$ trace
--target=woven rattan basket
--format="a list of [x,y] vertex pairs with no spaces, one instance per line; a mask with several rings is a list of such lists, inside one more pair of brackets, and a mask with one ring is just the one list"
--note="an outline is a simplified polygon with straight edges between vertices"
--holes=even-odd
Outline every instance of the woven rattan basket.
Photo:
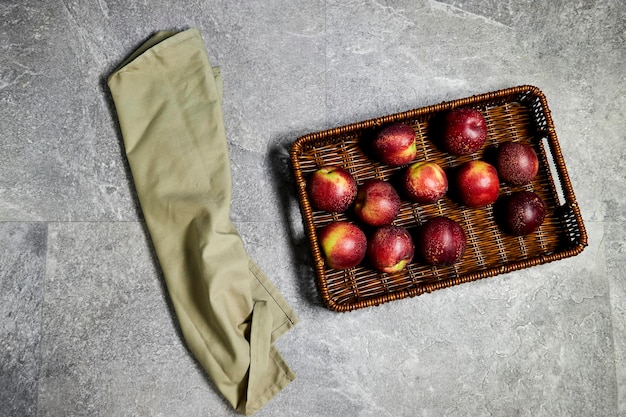
[[[312,254],[317,285],[326,306],[334,311],[349,311],[417,295],[451,286],[578,255],[587,245],[587,236],[559,145],[545,95],[535,86],[520,86],[438,104],[306,135],[297,139],[291,149],[291,160],[306,233]],[[306,183],[308,175],[324,165],[339,165],[351,172],[359,185],[372,177],[391,181],[402,168],[386,166],[369,157],[362,144],[379,128],[393,122],[404,122],[414,128],[418,147],[418,160],[433,160],[446,169],[451,169],[470,159],[490,159],[497,144],[510,140],[531,144],[540,158],[539,173],[530,185],[512,186],[501,182],[500,197],[519,190],[532,190],[543,199],[547,209],[546,218],[538,231],[527,236],[515,237],[502,232],[495,219],[493,205],[476,209],[467,208],[448,195],[435,204],[421,205],[403,200],[401,209],[393,224],[413,229],[434,216],[445,215],[460,223],[467,235],[467,247],[463,260],[451,266],[441,267],[429,266],[416,259],[403,271],[393,274],[379,273],[363,264],[349,270],[335,270],[325,265],[316,230],[334,220],[356,221],[351,212],[336,214],[313,210],[307,194]],[[452,156],[438,148],[435,128],[438,115],[457,107],[473,107],[483,112],[488,126],[487,142],[476,154],[460,157]]]

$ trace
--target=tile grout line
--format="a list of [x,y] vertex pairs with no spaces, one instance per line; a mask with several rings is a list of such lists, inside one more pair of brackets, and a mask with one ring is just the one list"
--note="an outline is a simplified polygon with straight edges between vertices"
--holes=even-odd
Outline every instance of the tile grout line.
[[45,224],[45,248],[42,265],[43,265],[41,289],[41,305],[39,309],[39,335],[37,359],[37,375],[35,383],[35,390],[34,413],[35,417],[39,417],[39,406],[40,384],[44,367],[43,360],[43,350],[42,343],[43,345],[44,321],[44,314],[46,295],[46,290],[48,279],[48,268],[49,246],[50,241],[49,236],[49,222],[41,222]]
[[[615,403],[616,411],[619,416],[620,408],[620,393],[624,390],[620,386],[618,378],[618,361],[619,357],[618,353],[618,349],[616,345],[616,331],[614,323],[614,312],[615,312],[612,293],[614,293],[613,284],[610,276],[609,267],[607,263],[607,255],[605,243],[605,231],[603,226],[603,230],[601,240],[598,246],[602,251],[601,253],[605,257],[604,262],[604,268],[605,278],[607,282],[609,311],[610,317],[610,329],[612,349],[613,359],[613,364],[612,368],[613,372],[613,378],[615,382],[616,396],[616,402]],[[604,227],[608,224],[618,224],[623,222],[617,221],[601,221]]]

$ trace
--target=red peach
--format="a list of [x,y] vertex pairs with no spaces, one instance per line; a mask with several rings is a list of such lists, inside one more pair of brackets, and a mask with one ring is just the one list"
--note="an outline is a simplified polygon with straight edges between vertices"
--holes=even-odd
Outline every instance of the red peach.
[[382,162],[388,165],[395,166],[399,166],[407,164],[416,158],[417,150],[415,139],[415,132],[411,126],[401,123],[393,123],[380,130],[376,135],[373,141],[372,146],[375,156]]
[[357,191],[357,185],[355,180],[349,171],[341,167],[335,166],[325,166],[314,172],[309,178],[307,185],[307,190],[312,206],[317,209],[332,212],[342,212],[348,209],[356,197]]
[[517,236],[526,235],[535,232],[542,224],[544,220],[546,211],[544,202],[538,195],[530,191],[519,191],[505,198],[504,200],[502,216],[504,228],[510,233]]
[[487,129],[486,122],[482,113],[476,109],[470,108],[457,108],[447,113],[444,118],[443,134],[442,138],[443,144],[447,151],[457,156],[470,154],[475,152],[482,147],[486,139]]
[[357,225],[344,221],[334,221],[321,228],[318,232],[318,237],[326,263],[329,267],[340,270],[347,269],[357,266],[364,258],[367,250],[367,239],[363,231]]
[[420,228],[416,244],[417,249],[423,260],[432,265],[450,265],[458,261],[463,257],[466,247],[466,236],[461,226],[453,220],[447,217],[441,216],[430,219]]
[[530,183],[537,174],[539,166],[537,154],[531,146],[525,143],[513,142],[505,142],[498,147],[496,162],[496,166],[500,179],[514,185],[522,185]]
[[358,188],[357,195],[354,206],[354,211],[358,218],[365,223],[371,226],[380,226],[390,224],[395,218],[399,212],[401,204],[401,200],[395,188],[388,182],[378,179],[373,179],[366,182]]
[[368,242],[367,255],[369,260],[374,268],[380,272],[391,273],[401,271],[412,261],[414,254],[414,243],[409,233],[405,228],[396,226],[389,225],[378,228],[373,234]]
[[463,204],[469,207],[477,207],[489,205],[497,200],[499,192],[499,179],[495,167],[488,163],[480,160],[473,160],[465,163],[460,166],[456,176],[456,187]]
[[446,175],[444,171],[437,163],[433,162],[421,161],[412,164],[405,170],[402,183],[406,194],[409,199],[415,202],[423,204],[433,203],[440,199],[448,191],[448,183]]

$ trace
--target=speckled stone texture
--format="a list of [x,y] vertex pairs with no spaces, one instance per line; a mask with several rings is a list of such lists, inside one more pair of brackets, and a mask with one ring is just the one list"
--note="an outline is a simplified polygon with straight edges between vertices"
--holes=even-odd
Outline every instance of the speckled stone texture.
[[34,416],[36,411],[37,392],[40,363],[40,347],[44,273],[47,241],[47,225],[42,223],[29,224],[17,223],[1,223],[0,228],[0,302],[0,416]]
[[[136,199],[114,110],[105,81],[115,67],[156,30],[200,27],[212,63],[221,67],[224,80],[224,110],[233,179],[232,217],[251,255],[293,306],[302,322],[277,342],[277,348],[299,377],[256,415],[263,416],[550,416],[626,416],[626,168],[626,5],[619,0],[530,2],[508,0],[468,1],[302,1],[228,2],[189,0],[162,2],[5,0],[0,3],[0,348],[0,416],[235,416],[183,344]],[[577,257],[343,315],[324,309],[317,291],[289,165],[289,147],[302,134],[518,84],[535,84],[546,94],[568,169],[589,235],[589,247]]]

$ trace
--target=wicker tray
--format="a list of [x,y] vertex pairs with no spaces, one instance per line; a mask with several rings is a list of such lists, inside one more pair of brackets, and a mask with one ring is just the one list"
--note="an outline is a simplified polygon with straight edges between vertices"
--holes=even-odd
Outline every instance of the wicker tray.
[[[587,246],[587,236],[562,155],[545,96],[537,87],[520,86],[403,112],[303,136],[297,139],[291,149],[291,158],[304,225],[312,253],[317,284],[323,301],[330,310],[347,311],[414,296],[451,286],[577,255]],[[534,191],[543,199],[547,209],[544,223],[537,232],[523,237],[515,237],[503,233],[494,219],[493,206],[470,210],[448,195],[435,204],[420,205],[403,200],[401,211],[393,223],[410,229],[437,215],[445,215],[460,223],[468,238],[465,255],[459,263],[444,267],[431,267],[416,258],[405,270],[395,274],[378,273],[363,264],[348,270],[334,270],[325,265],[317,237],[317,229],[334,220],[355,220],[350,210],[341,214],[333,214],[312,209],[306,190],[306,178],[322,165],[341,165],[352,173],[359,185],[371,178],[390,180],[402,167],[392,168],[369,158],[360,144],[383,125],[399,121],[414,127],[418,149],[418,160],[433,160],[447,170],[471,159],[490,159],[496,144],[510,140],[532,144],[540,159],[539,172],[531,184],[524,186],[511,186],[501,182],[500,196],[524,189]],[[464,106],[475,107],[484,113],[488,129],[487,143],[475,154],[457,158],[437,148],[434,132],[437,116],[448,110]]]

